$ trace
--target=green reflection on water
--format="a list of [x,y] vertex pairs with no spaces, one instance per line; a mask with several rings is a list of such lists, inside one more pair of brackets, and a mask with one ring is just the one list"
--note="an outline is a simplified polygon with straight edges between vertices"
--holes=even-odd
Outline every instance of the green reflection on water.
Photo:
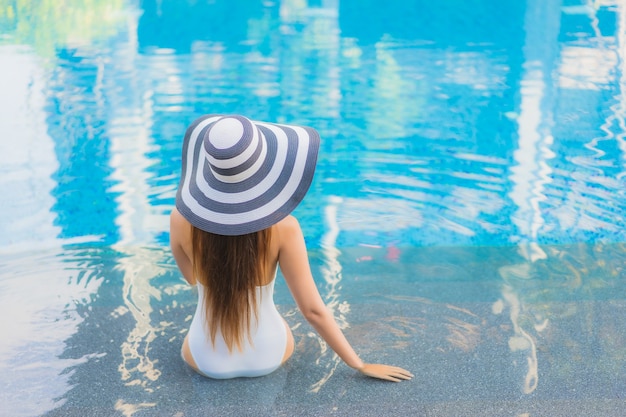
[[123,0],[41,0],[34,2],[27,0],[0,0],[0,32],[2,36],[0,42],[5,38],[12,44],[23,44],[32,46],[37,53],[44,57],[51,57],[55,55],[55,49],[59,47],[83,45],[112,36],[117,33],[123,16],[122,12],[125,6]]

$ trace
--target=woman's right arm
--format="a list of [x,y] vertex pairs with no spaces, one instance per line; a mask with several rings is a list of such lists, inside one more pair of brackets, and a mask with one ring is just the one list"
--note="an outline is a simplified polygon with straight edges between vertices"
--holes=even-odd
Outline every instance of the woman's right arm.
[[318,291],[311,273],[305,242],[299,223],[292,215],[278,223],[279,253],[279,264],[288,286],[302,314],[328,344],[348,366],[358,370],[368,376],[393,381],[412,378],[412,374],[404,369],[392,366],[376,364],[364,364],[348,342],[329,309],[325,305]]
[[170,244],[171,250],[177,265],[183,276],[190,285],[195,285],[196,283],[193,274],[193,265],[192,265],[190,249],[191,245],[191,226],[175,207],[170,214]]

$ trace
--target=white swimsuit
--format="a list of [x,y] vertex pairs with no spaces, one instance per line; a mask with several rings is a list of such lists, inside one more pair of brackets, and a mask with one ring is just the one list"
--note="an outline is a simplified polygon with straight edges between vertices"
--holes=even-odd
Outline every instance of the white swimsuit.
[[206,376],[219,379],[239,377],[253,377],[266,375],[274,371],[280,366],[286,350],[287,342],[287,334],[285,323],[276,308],[273,299],[275,277],[269,284],[256,288],[258,322],[252,313],[250,330],[252,345],[246,336],[241,353],[236,347],[229,353],[220,329],[217,330],[214,347],[211,341],[205,317],[205,304],[204,287],[198,282],[198,304],[188,334],[188,341],[191,354],[198,368]]

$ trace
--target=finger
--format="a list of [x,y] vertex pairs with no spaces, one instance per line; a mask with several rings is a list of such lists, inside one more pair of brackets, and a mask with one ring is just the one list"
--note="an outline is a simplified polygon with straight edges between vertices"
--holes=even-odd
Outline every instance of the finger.
[[363,368],[360,371],[367,376],[375,378],[389,381],[394,382],[399,382],[403,380],[410,380],[413,376],[410,372],[404,369],[399,367],[379,364],[365,364]]
[[396,378],[398,378],[404,380],[411,380],[413,376],[411,375],[407,375],[403,373],[395,373],[391,375]]
[[413,374],[411,372],[399,367],[390,367],[394,370],[393,371],[404,374],[411,376],[413,376]]
[[376,378],[385,380],[393,382],[400,382],[401,380],[390,375],[380,375],[380,374],[375,376]]
[[384,368],[386,369],[382,369],[381,372],[398,377],[400,377],[404,379],[411,378],[414,376],[412,373],[402,368],[390,366],[388,366]]
[[367,375],[375,378],[389,381],[394,382],[399,382],[404,379],[407,379],[389,372],[385,372],[387,373],[368,373]]
[[400,368],[400,369],[391,373],[390,374],[397,378],[399,378],[405,380],[409,380],[413,378],[415,376],[410,372],[405,370]]
[[411,372],[401,368],[397,368],[396,370],[395,368],[395,372],[399,374],[405,375],[411,377],[415,376],[411,373]]
[[396,375],[402,377],[404,377],[404,379],[409,379],[414,377],[414,375],[410,372],[401,368],[395,368],[393,371],[395,376]]

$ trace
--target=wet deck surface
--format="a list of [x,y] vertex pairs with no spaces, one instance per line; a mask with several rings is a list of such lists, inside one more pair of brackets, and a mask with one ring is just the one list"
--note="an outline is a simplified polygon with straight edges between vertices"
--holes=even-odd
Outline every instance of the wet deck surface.
[[[86,264],[83,249],[66,255],[58,271],[53,268],[52,258],[3,257],[3,269],[23,272],[15,277],[26,280],[50,270],[49,280],[75,269],[81,279],[59,281],[58,288],[48,288],[44,299],[58,299],[72,284],[89,289],[88,294],[74,293],[73,303],[62,304],[56,312],[51,306],[38,312],[39,326],[22,348],[14,351],[0,366],[0,416],[9,416],[371,416],[590,416],[623,416],[625,401],[626,337],[624,282],[619,265],[624,255],[623,245],[544,247],[547,259],[522,263],[514,248],[426,248],[406,250],[396,264],[377,260],[376,250],[344,249],[339,259],[369,259],[358,263],[343,262],[342,282],[324,282],[319,272],[319,287],[350,341],[365,361],[387,363],[405,367],[415,374],[413,381],[394,383],[365,378],[338,360],[324,345],[295,308],[284,284],[277,283],[275,300],[294,332],[297,351],[284,367],[267,377],[216,381],[195,374],[180,359],[179,349],[195,306],[195,292],[183,285],[165,250],[150,255],[164,262],[142,262],[141,250],[129,257],[112,256],[108,250],[91,250]],[[312,253],[314,270],[320,272],[319,259]]]

